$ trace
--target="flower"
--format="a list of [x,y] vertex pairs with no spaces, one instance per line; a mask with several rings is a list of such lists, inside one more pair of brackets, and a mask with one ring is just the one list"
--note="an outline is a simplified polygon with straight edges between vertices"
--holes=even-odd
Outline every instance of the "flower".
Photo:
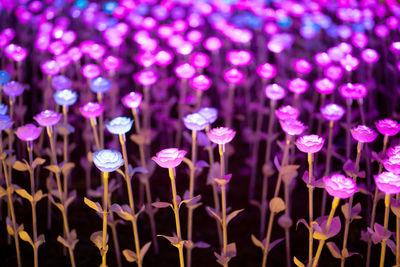
[[125,107],[128,108],[133,108],[135,109],[139,107],[142,101],[142,94],[134,92],[130,92],[122,98],[122,102]]
[[235,66],[245,66],[249,64],[252,61],[253,57],[251,53],[247,51],[243,50],[234,50],[232,51],[228,51],[226,55],[226,58],[228,62]]
[[0,84],[4,85],[5,84],[8,82],[9,82],[10,78],[10,75],[5,71],[0,71]]
[[278,119],[281,120],[295,120],[299,117],[300,113],[298,109],[289,105],[285,106],[283,106],[276,110],[275,109],[275,113]]
[[17,128],[16,132],[15,132],[18,138],[24,141],[33,141],[37,139],[40,136],[41,132],[41,128],[36,126],[33,124],[30,123],[23,126]]
[[363,60],[367,63],[371,64],[376,63],[379,59],[380,57],[376,50],[369,48],[367,48],[361,52],[361,56]]
[[300,121],[296,119],[297,120],[281,120],[279,121],[282,128],[285,133],[292,136],[297,135],[301,135],[307,127]]
[[320,94],[324,94],[327,95],[333,93],[333,92],[335,89],[335,83],[330,80],[331,79],[325,78],[319,78],[321,79],[317,79],[314,83],[315,88]]
[[151,70],[143,70],[133,76],[134,80],[135,80],[140,84],[144,86],[150,86],[154,84],[158,81],[158,77],[156,72]]
[[0,115],[6,115],[6,114],[8,110],[8,106],[4,104],[0,104]]
[[345,113],[345,109],[342,107],[336,104],[330,103],[332,104],[328,104],[323,107],[320,108],[320,111],[323,117],[328,120],[331,121],[337,121],[341,119]]
[[223,73],[223,77],[226,82],[230,84],[239,84],[243,81],[244,77],[244,76],[243,72],[235,68],[232,68],[227,70]]
[[355,181],[352,179],[345,176],[341,174],[333,174],[333,175],[329,177],[327,176],[323,178],[323,183],[324,181],[325,188],[329,195],[339,198],[344,199],[350,198],[354,193],[358,191],[358,188]]
[[162,150],[161,151],[157,153],[155,157],[152,157],[152,161],[153,159],[160,167],[165,168],[174,168],[178,166],[182,161],[185,155],[186,155],[186,151],[177,149],[178,148],[170,148]]
[[374,178],[376,185],[379,189],[381,191],[388,195],[400,193],[400,175],[390,172],[383,172],[377,175],[374,175]]
[[11,127],[13,123],[11,120],[11,118],[7,115],[0,115],[0,130],[6,130],[10,128],[11,128]]
[[373,130],[367,126],[363,125],[360,125],[350,130],[351,131],[352,137],[359,142],[365,143],[369,143],[373,141],[374,141],[378,134]]
[[183,120],[185,127],[193,131],[201,131],[205,129],[209,123],[208,123],[207,119],[198,113],[193,113],[184,117]]
[[108,91],[111,87],[111,81],[105,78],[101,77],[97,77],[90,82],[90,89],[95,93],[104,93]]
[[298,138],[295,143],[298,149],[303,152],[306,153],[315,153],[321,150],[324,144],[325,139],[317,135],[306,135]]
[[386,154],[389,157],[393,157],[397,155],[399,155],[400,157],[400,145],[397,145],[397,146],[389,148]]
[[216,108],[208,107],[203,107],[197,112],[207,120],[208,124],[212,124],[213,123],[217,120],[218,116],[218,110]]
[[100,76],[101,72],[100,68],[98,65],[89,63],[83,66],[81,70],[83,76],[88,79],[93,79],[99,76]]
[[51,81],[52,86],[55,90],[59,91],[60,90],[66,89],[70,89],[72,84],[71,80],[68,78],[62,75],[58,75],[54,77],[53,77]]
[[93,119],[98,117],[102,114],[104,110],[104,106],[102,104],[95,102],[89,102],[87,103],[81,107],[80,108],[81,115],[88,119]]
[[261,78],[266,79],[271,79],[275,77],[277,73],[276,67],[273,65],[269,63],[265,63],[257,67],[257,73]]
[[60,120],[62,116],[62,114],[60,114],[52,110],[44,110],[35,116],[34,118],[37,122],[40,125],[44,127],[50,127],[56,125]]
[[227,127],[218,127],[210,130],[207,134],[209,139],[214,143],[221,145],[223,145],[232,141],[232,140],[236,134],[237,133],[233,130]]
[[340,60],[340,63],[343,69],[344,69],[348,72],[353,71],[357,68],[359,64],[359,60],[355,57],[349,54],[348,54]]
[[347,83],[339,87],[339,91],[342,97],[346,99],[356,99],[356,100],[364,98],[367,94],[367,89],[365,85],[357,83]]
[[192,78],[195,74],[196,72],[195,68],[191,65],[187,63],[183,63],[175,67],[174,71],[177,76],[182,79],[188,79]]
[[209,89],[212,83],[210,79],[205,75],[199,75],[194,77],[193,77],[190,82],[191,87],[195,90],[198,91],[205,91]]
[[306,80],[299,78],[294,78],[288,82],[288,90],[293,93],[296,94],[302,94],[307,91],[308,87],[309,89],[309,84]]
[[125,117],[117,117],[110,121],[106,126],[109,132],[110,132],[113,134],[124,134],[128,132],[129,132],[132,127],[133,121],[131,118]]
[[388,119],[384,119],[377,122],[375,124],[379,132],[384,135],[388,136],[392,136],[397,135],[400,130],[400,124],[396,121],[386,118]]
[[312,69],[312,65],[307,60],[303,59],[298,59],[294,61],[293,66],[296,72],[300,74],[306,74],[310,73]]
[[286,90],[281,86],[275,83],[274,84],[270,84],[266,86],[264,90],[265,92],[266,97],[270,99],[271,100],[279,100],[283,99],[286,95]]
[[41,69],[43,73],[50,76],[54,76],[58,74],[60,71],[61,70],[58,64],[55,60],[47,60],[41,64]]
[[3,89],[4,93],[10,97],[14,97],[19,96],[23,93],[24,89],[24,88],[19,82],[13,81],[11,81],[7,83],[3,86]]
[[120,167],[123,165],[124,161],[120,152],[113,150],[105,149],[101,149],[103,150],[98,151],[93,154],[93,161],[95,165],[100,171],[105,172],[111,172],[115,171]]
[[77,94],[77,93],[73,91],[68,89],[64,89],[64,90],[57,91],[53,96],[54,96],[54,99],[58,105],[63,106],[70,106],[74,104],[77,100],[78,95]]
[[396,174],[400,174],[400,155],[395,155],[383,160],[382,162],[386,170],[387,170]]

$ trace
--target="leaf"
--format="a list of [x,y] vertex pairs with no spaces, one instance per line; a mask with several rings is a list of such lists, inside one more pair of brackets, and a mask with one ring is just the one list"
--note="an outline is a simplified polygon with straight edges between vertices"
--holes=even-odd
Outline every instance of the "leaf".
[[35,242],[35,247],[38,249],[44,242],[45,244],[45,237],[42,233],[37,239],[36,244]]
[[391,207],[391,211],[397,216],[395,217],[400,217],[400,205],[396,204],[395,201],[392,201]]
[[91,208],[98,212],[102,212],[102,208],[100,204],[98,202],[94,202],[85,197],[84,198],[84,203]]
[[135,262],[137,260],[137,256],[136,253],[131,250],[127,249],[124,249],[122,252],[125,258],[128,262]]
[[152,242],[150,241],[151,242],[147,242],[140,250],[141,261],[142,261],[150,246]]
[[[94,243],[96,247],[100,250],[102,249],[102,236],[103,232],[102,231],[98,231],[91,234],[93,235],[90,236],[90,240]],[[108,241],[108,234],[106,237],[106,245]]]
[[133,168],[132,173],[132,174],[139,173],[145,174],[148,173],[148,170],[145,168],[141,166],[140,166]]
[[24,163],[20,161],[16,161],[13,166],[13,170],[14,168],[15,170],[24,172],[29,170],[30,168],[30,166],[25,163]]
[[199,242],[195,242],[194,245],[194,247],[201,248],[207,248],[211,246],[207,243],[200,241]]
[[226,221],[226,222],[228,226],[229,222],[241,212],[245,209],[239,209],[241,210],[236,210],[232,212],[227,216]]
[[61,243],[61,245],[62,243],[64,247],[68,248],[69,246],[68,242],[63,237],[59,236],[57,237],[57,241]]
[[350,218],[349,217],[349,210],[348,206],[349,207],[348,203],[346,203],[342,205],[341,208],[343,214],[346,219]]
[[58,166],[56,165],[49,165],[44,168],[48,170],[51,172],[56,173],[54,174],[59,174],[60,172],[60,170]]
[[213,208],[207,206],[206,209],[206,210],[210,217],[215,217],[213,218],[217,219],[218,222],[222,223],[222,221],[221,217],[217,214]]
[[296,231],[299,224],[300,223],[301,223],[308,229],[310,229],[310,227],[307,222],[304,218],[300,219],[299,219],[296,224]]
[[198,131],[200,132],[197,132],[197,138],[199,145],[200,145],[204,147],[210,146],[210,142],[206,134],[202,132]]
[[282,198],[276,197],[275,197],[270,201],[269,205],[269,209],[270,207],[271,212],[278,213],[284,210],[285,210],[286,207],[284,202]]
[[228,244],[226,250],[227,248],[226,256],[230,258],[230,259],[236,257],[237,253],[236,245],[233,241],[233,243]]
[[70,162],[63,164],[63,166],[61,167],[61,171],[64,177],[67,176],[68,176],[69,172],[70,174],[71,169],[75,167],[75,164],[71,162]]
[[4,188],[0,186],[0,198],[1,198],[7,194],[7,192]]
[[280,238],[276,240],[271,243],[270,244],[268,248],[268,251],[270,251],[278,244],[284,240],[284,238]]
[[40,190],[36,192],[34,198],[32,199],[36,202],[39,202],[42,198],[46,196],[45,194],[44,196],[42,190]]
[[326,244],[329,250],[334,258],[340,259],[342,258],[341,253],[339,249],[335,243],[333,242],[327,242],[327,244]]
[[26,231],[22,231],[20,232],[19,233],[19,237],[23,240],[31,244],[32,247],[34,247],[34,245],[31,238],[27,232]]
[[264,244],[252,234],[251,237],[251,239],[254,245],[260,248],[262,249],[260,250],[264,250]]
[[115,212],[123,219],[127,221],[131,221],[135,218],[132,215],[132,211],[131,211],[129,206],[127,205],[123,205],[121,206],[117,204],[113,204],[110,209],[110,211]]
[[15,191],[17,194],[31,202],[33,202],[33,197],[24,189],[16,189]]
[[152,206],[158,208],[162,208],[171,207],[172,209],[172,204],[168,202],[154,202],[153,201]]
[[32,168],[35,168],[36,167],[44,164],[46,160],[42,158],[38,157],[36,158],[35,158],[32,164]]
[[162,237],[168,240],[171,244],[176,245],[174,244],[178,244],[178,238],[176,236],[156,235]]
[[305,267],[305,265],[295,257],[293,259],[296,266],[301,267]]

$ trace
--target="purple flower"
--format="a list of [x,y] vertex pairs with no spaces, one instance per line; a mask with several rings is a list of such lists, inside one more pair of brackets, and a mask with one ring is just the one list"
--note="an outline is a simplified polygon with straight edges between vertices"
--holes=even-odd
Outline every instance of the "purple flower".
[[394,156],[393,156],[383,160],[382,162],[386,170],[387,170],[396,174],[400,174],[400,155],[396,155]]
[[328,120],[331,121],[337,121],[341,119],[345,113],[345,112],[344,108],[336,104],[331,103],[333,104],[328,104],[323,107],[320,108],[320,111],[323,117]]
[[324,94],[327,95],[333,93],[333,92],[335,89],[336,84],[329,79],[327,78],[320,78],[314,82],[314,85],[316,89],[320,94]]
[[282,128],[285,133],[292,136],[297,135],[301,135],[307,127],[301,121],[297,120],[281,120],[279,121]]
[[303,152],[306,153],[315,153],[321,150],[324,144],[325,139],[317,135],[306,135],[298,138],[295,143],[298,149]]
[[243,81],[244,77],[244,76],[243,72],[235,68],[232,68],[227,70],[223,73],[223,77],[226,82],[230,84],[239,84]]
[[271,79],[275,77],[277,73],[276,67],[273,65],[269,63],[265,63],[257,67],[257,73],[261,78],[266,79]]
[[306,92],[309,87],[309,83],[305,80],[300,78],[294,78],[288,82],[288,90],[295,94],[302,94]]
[[203,107],[197,112],[207,120],[208,124],[212,124],[213,123],[217,120],[218,116],[218,110],[216,108],[208,107]]
[[363,99],[367,94],[367,89],[365,85],[358,83],[347,83],[339,87],[339,91],[342,97],[346,99],[355,99],[353,100]]
[[101,77],[97,77],[90,82],[90,89],[95,93],[104,93],[110,90],[112,83],[111,81],[105,78]]
[[216,144],[223,145],[232,141],[232,140],[236,134],[237,133],[233,130],[227,127],[219,127],[211,129],[208,133],[207,133],[209,140]]
[[193,113],[184,117],[183,120],[185,127],[193,131],[201,131],[205,129],[209,123],[208,122],[205,117],[204,117],[198,113]]
[[374,177],[376,185],[379,189],[381,191],[388,195],[400,193],[400,175],[390,172],[383,172],[377,175],[374,175]]
[[265,90],[265,96],[271,100],[279,100],[283,99],[286,95],[286,90],[281,86],[275,83],[273,84],[267,85],[264,90]]
[[6,130],[10,128],[11,128],[11,127],[13,123],[14,122],[10,120],[12,119],[7,115],[0,115],[0,130]]
[[106,123],[106,127],[110,133],[118,135],[120,134],[124,134],[130,131],[132,127],[133,121],[133,120],[127,117],[116,117],[107,124]]
[[358,191],[358,188],[356,184],[352,179],[345,176],[341,174],[333,174],[333,175],[329,177],[327,176],[323,178],[325,189],[328,193],[330,195],[337,198],[346,199],[351,197],[354,193]]
[[178,166],[182,161],[185,155],[186,155],[186,151],[177,149],[178,148],[170,148],[162,150],[161,151],[157,153],[155,157],[151,157],[160,167],[165,168],[174,168]]
[[384,119],[377,122],[375,124],[379,132],[384,135],[388,136],[392,136],[397,135],[400,130],[400,124],[396,121],[386,118],[388,119]]
[[30,123],[23,126],[17,128],[16,132],[15,132],[18,138],[24,141],[33,141],[37,139],[40,136],[41,132],[41,128],[36,126],[35,125]]
[[67,89],[71,89],[72,83],[70,79],[62,75],[58,75],[54,77],[53,77],[51,81],[52,86],[56,91]]
[[142,102],[142,94],[134,92],[130,92],[122,98],[122,102],[125,107],[133,109],[131,108],[134,108],[135,109],[139,107]]
[[285,106],[283,106],[276,110],[275,109],[275,113],[278,119],[281,120],[295,120],[299,117],[300,113],[298,109],[289,105]]
[[50,127],[56,125],[60,120],[62,116],[62,114],[60,114],[52,110],[44,110],[35,116],[34,118],[39,125],[43,127]]
[[351,131],[352,137],[359,142],[364,143],[369,143],[374,141],[378,134],[373,130],[367,126],[363,125],[360,125],[350,130]]
[[19,96],[23,93],[24,89],[24,88],[19,82],[13,81],[11,81],[7,83],[3,86],[4,93],[10,97],[14,97]]

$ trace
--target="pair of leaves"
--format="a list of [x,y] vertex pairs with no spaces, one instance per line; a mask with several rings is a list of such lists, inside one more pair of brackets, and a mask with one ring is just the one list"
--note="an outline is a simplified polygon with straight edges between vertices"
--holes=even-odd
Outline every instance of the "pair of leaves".
[[75,166],[76,165],[72,162],[69,162],[61,164],[61,168],[57,165],[49,165],[44,168],[55,174],[58,174],[58,176],[61,172],[63,175],[64,176],[68,176],[70,172]]
[[[127,249],[126,249],[122,251],[122,252],[124,256],[128,262],[134,262],[138,260],[137,258],[137,254],[131,250]],[[150,242],[147,242],[140,250],[140,262],[142,262],[144,257],[148,250],[151,244],[151,240]]]
[[[361,211],[361,205],[362,204],[358,203],[356,205],[351,208],[351,212],[350,221],[351,222],[356,219],[360,219],[362,218],[359,214]],[[343,214],[346,219],[349,219],[349,203],[346,203],[342,205],[341,208]]]
[[331,223],[329,229],[326,231],[327,220],[327,216],[323,216],[325,217],[321,217],[317,218],[316,222],[313,222],[313,230],[314,228],[313,238],[319,240],[326,240],[336,235],[340,232],[341,226],[341,222],[339,216],[337,216],[333,218]]
[[121,206],[117,204],[113,204],[110,208],[110,211],[113,212],[117,213],[121,218],[127,221],[132,221],[135,219],[129,206],[125,204]]
[[[251,235],[251,239],[254,245],[258,247],[264,252],[265,248],[265,242],[266,242],[265,238],[261,241],[258,239],[253,235]],[[280,238],[270,243],[268,247],[268,251],[267,252],[271,251],[275,246],[284,240],[284,238]]]
[[87,206],[91,208],[97,212],[103,212],[103,210],[100,204],[101,203],[95,202],[94,202],[85,197],[84,198],[84,202]]
[[[9,235],[14,235],[14,228],[12,220],[8,217],[6,219],[6,225],[7,231]],[[16,224],[15,222],[15,226],[17,234],[22,231],[24,230],[24,225],[22,224],[18,226],[17,222]]]
[[162,237],[166,239],[174,246],[178,248],[184,245],[185,241],[183,240],[179,240],[175,233],[172,235],[174,236],[159,235],[156,236]]
[[216,252],[214,252],[214,256],[215,255],[217,259],[217,263],[218,263],[223,266],[227,265],[232,258],[236,257],[236,245],[235,243],[231,243],[227,245],[226,254],[225,256],[223,253],[219,254]]
[[103,254],[107,252],[108,248],[108,245],[107,245],[109,237],[107,232],[105,238],[105,248],[103,248],[103,231],[98,231],[91,234],[90,239],[100,251],[100,252],[103,257]]
[[33,248],[38,249],[40,245],[41,245],[45,242],[45,238],[43,234],[42,234],[38,237],[36,242],[34,243],[29,235],[26,231],[20,231],[19,234],[19,236],[22,240],[27,242],[30,243]]
[[387,229],[385,233],[385,231],[383,226],[377,223],[374,224],[374,229],[372,229],[369,227],[367,227],[367,231],[373,243],[376,244],[382,242],[383,239],[389,240],[390,237],[393,233]]
[[358,253],[354,252],[350,252],[346,249],[343,249],[341,252],[340,250],[334,242],[327,242],[327,244],[326,244],[329,250],[333,257],[339,259],[346,258],[350,257],[354,255],[361,255]]
[[35,203],[39,202],[42,198],[46,196],[48,194],[44,194],[43,195],[42,190],[37,191],[34,196],[30,195],[25,189],[16,189],[15,192],[22,197],[26,199],[30,202],[35,204]]
[[[213,208],[207,206],[206,209],[206,210],[210,217],[214,217],[222,226],[222,215],[217,213]],[[245,209],[241,209],[233,211],[231,213],[227,215],[226,220],[226,224],[228,225],[231,220],[235,218],[238,214],[244,210]]]
[[38,157],[37,158],[36,157],[32,163],[32,166],[30,166],[28,162],[25,160],[22,161],[24,162],[19,161],[15,161],[13,165],[13,169],[24,172],[26,171],[30,171],[31,168],[34,169],[38,166],[42,165],[44,164],[46,160],[42,158]]

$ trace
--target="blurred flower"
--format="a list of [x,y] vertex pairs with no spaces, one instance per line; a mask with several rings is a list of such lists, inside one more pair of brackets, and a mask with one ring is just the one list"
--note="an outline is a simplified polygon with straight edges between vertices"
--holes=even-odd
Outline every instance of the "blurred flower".
[[400,175],[390,172],[383,172],[377,175],[374,175],[374,178],[376,185],[379,189],[381,191],[388,195],[400,193]]
[[10,79],[10,75],[5,71],[0,71],[0,84],[3,85],[7,83],[7,81],[8,83]]
[[115,171],[120,167],[123,165],[124,161],[120,152],[114,150],[104,149],[99,151],[98,151],[93,154],[93,161],[95,165],[100,171],[105,172],[111,172]]
[[110,132],[113,134],[124,134],[130,131],[132,127],[133,121],[131,118],[125,117],[117,117],[110,121],[106,126],[109,132]]
[[330,103],[332,104],[328,104],[323,107],[320,108],[320,111],[323,117],[328,120],[331,121],[337,121],[341,119],[345,113],[345,112],[344,108],[336,104]]
[[325,78],[320,78],[315,81],[314,84],[315,89],[321,94],[323,94],[327,95],[333,93],[333,92],[335,89],[335,83],[330,80],[331,79]]
[[325,52],[319,52],[321,53],[316,53],[314,57],[314,60],[317,65],[323,68],[329,66],[331,63],[331,59],[327,53]]
[[353,71],[359,66],[359,60],[355,57],[349,54],[348,53],[345,57],[340,60],[340,63],[343,69],[344,69],[348,72]]
[[33,124],[30,123],[23,126],[17,128],[16,132],[15,132],[18,138],[24,141],[33,141],[37,139],[40,136],[41,132],[41,128],[36,126]]
[[300,113],[298,109],[289,105],[285,106],[283,106],[276,110],[275,109],[275,113],[278,119],[281,120],[295,120],[299,117]]
[[300,78],[294,78],[288,82],[288,90],[293,93],[296,94],[302,94],[306,92],[309,87],[309,83],[305,80]]
[[319,152],[322,148],[324,144],[325,139],[317,135],[306,135],[298,138],[295,143],[298,149],[303,152],[306,153],[314,153]]
[[11,118],[7,115],[0,115],[0,130],[6,130],[10,128],[11,128],[11,127],[13,123],[11,120]]
[[277,73],[276,67],[273,65],[269,63],[265,63],[257,67],[257,73],[261,78],[266,79],[271,79],[275,77]]
[[235,131],[227,127],[218,127],[210,130],[207,134],[209,139],[214,143],[221,145],[223,145],[232,141],[233,138],[235,137],[236,133]]
[[310,73],[312,69],[312,65],[307,60],[303,59],[298,59],[294,61],[293,66],[295,71],[300,74],[306,74]]
[[150,86],[154,84],[158,81],[158,77],[156,72],[152,70],[143,70],[133,76],[134,80],[138,82],[140,84],[144,86]]
[[97,77],[90,82],[90,89],[95,93],[104,93],[110,90],[111,86],[111,81],[105,78],[101,77]]
[[382,162],[386,170],[387,170],[396,174],[400,174],[400,155],[395,155],[383,160]]
[[162,150],[161,151],[157,153],[155,157],[151,157],[160,167],[165,168],[174,168],[178,166],[182,161],[185,155],[186,155],[186,151],[177,149],[178,148],[170,148]]
[[235,68],[232,68],[227,70],[223,73],[223,77],[226,82],[230,84],[239,84],[243,81],[244,77],[244,76],[243,72]]
[[134,92],[131,92],[127,94],[122,98],[122,102],[125,107],[128,108],[132,109],[133,108],[135,109],[139,107],[142,101],[142,94]]
[[19,96],[23,93],[24,89],[24,88],[19,82],[13,81],[9,81],[11,82],[7,82],[3,87],[3,89],[4,93],[10,97],[14,97]]
[[354,99],[356,100],[364,98],[367,94],[367,89],[365,85],[358,83],[347,83],[339,87],[339,91],[342,97],[346,99]]
[[190,82],[191,87],[195,90],[198,91],[205,91],[209,89],[212,83],[211,79],[210,79],[205,75],[200,75],[193,77]]
[[373,130],[367,126],[363,125],[360,125],[350,130],[351,131],[352,137],[359,142],[364,143],[369,143],[374,141],[378,134]]
[[195,74],[196,72],[195,68],[191,65],[187,63],[183,63],[175,67],[174,69],[176,76],[177,76],[182,79],[188,79],[192,78]]
[[60,120],[62,116],[62,114],[60,114],[52,110],[44,110],[35,116],[34,118],[39,125],[45,127],[50,127],[56,125]]
[[398,145],[393,147],[392,147],[388,149],[386,155],[389,157],[393,157],[397,155],[400,156],[400,145]]
[[205,117],[204,117],[198,113],[191,113],[193,114],[186,115],[183,119],[183,120],[185,127],[193,131],[201,131],[205,129],[208,124],[208,122]]
[[58,64],[55,60],[47,60],[41,64],[41,68],[42,72],[46,75],[53,76],[57,75],[60,71],[60,68]]
[[204,68],[208,67],[210,63],[210,59],[208,55],[204,53],[198,52],[196,53],[194,53],[191,57],[191,63],[194,67],[199,68]]
[[325,189],[328,193],[330,195],[337,198],[346,199],[351,197],[354,193],[358,191],[358,188],[354,180],[341,174],[333,174],[331,177],[327,176],[323,178]]
[[102,104],[95,102],[89,102],[87,103],[81,107],[80,108],[81,115],[88,119],[93,119],[98,117],[102,114],[104,110],[104,106]]
[[297,120],[281,120],[279,121],[282,128],[285,133],[292,136],[297,135],[301,135],[307,127],[300,121],[296,119]]
[[73,91],[68,89],[64,89],[64,90],[57,91],[54,95],[54,99],[58,105],[63,106],[70,106],[74,104],[77,100],[78,95],[77,94],[77,93]]
[[90,80],[95,78],[101,75],[101,70],[99,66],[95,64],[90,64],[92,63],[88,64],[87,64],[82,67],[81,72],[84,77]]
[[375,124],[378,130],[382,135],[391,136],[397,135],[400,130],[400,125],[398,122],[388,118],[386,119],[384,119],[377,122],[375,122]]
[[67,89],[71,89],[72,82],[71,81],[71,80],[63,75],[58,75],[54,77],[53,77],[51,81],[52,85],[53,88],[58,91],[60,90]]
[[0,104],[0,115],[6,115],[6,114],[8,110],[8,106],[4,104]]
[[213,123],[217,120],[218,116],[218,110],[216,108],[208,107],[203,107],[197,112],[207,120],[208,124],[212,124]]
[[249,64],[252,61],[253,57],[251,53],[245,50],[235,50],[227,52],[226,57],[227,61],[233,65],[236,66],[245,66]]
[[367,48],[361,52],[361,56],[363,60],[367,63],[371,64],[376,63],[379,59],[380,57],[376,50],[369,48]]
[[286,95],[286,90],[281,86],[275,83],[274,84],[270,84],[266,86],[264,90],[265,92],[266,97],[271,100],[279,100],[283,99]]

